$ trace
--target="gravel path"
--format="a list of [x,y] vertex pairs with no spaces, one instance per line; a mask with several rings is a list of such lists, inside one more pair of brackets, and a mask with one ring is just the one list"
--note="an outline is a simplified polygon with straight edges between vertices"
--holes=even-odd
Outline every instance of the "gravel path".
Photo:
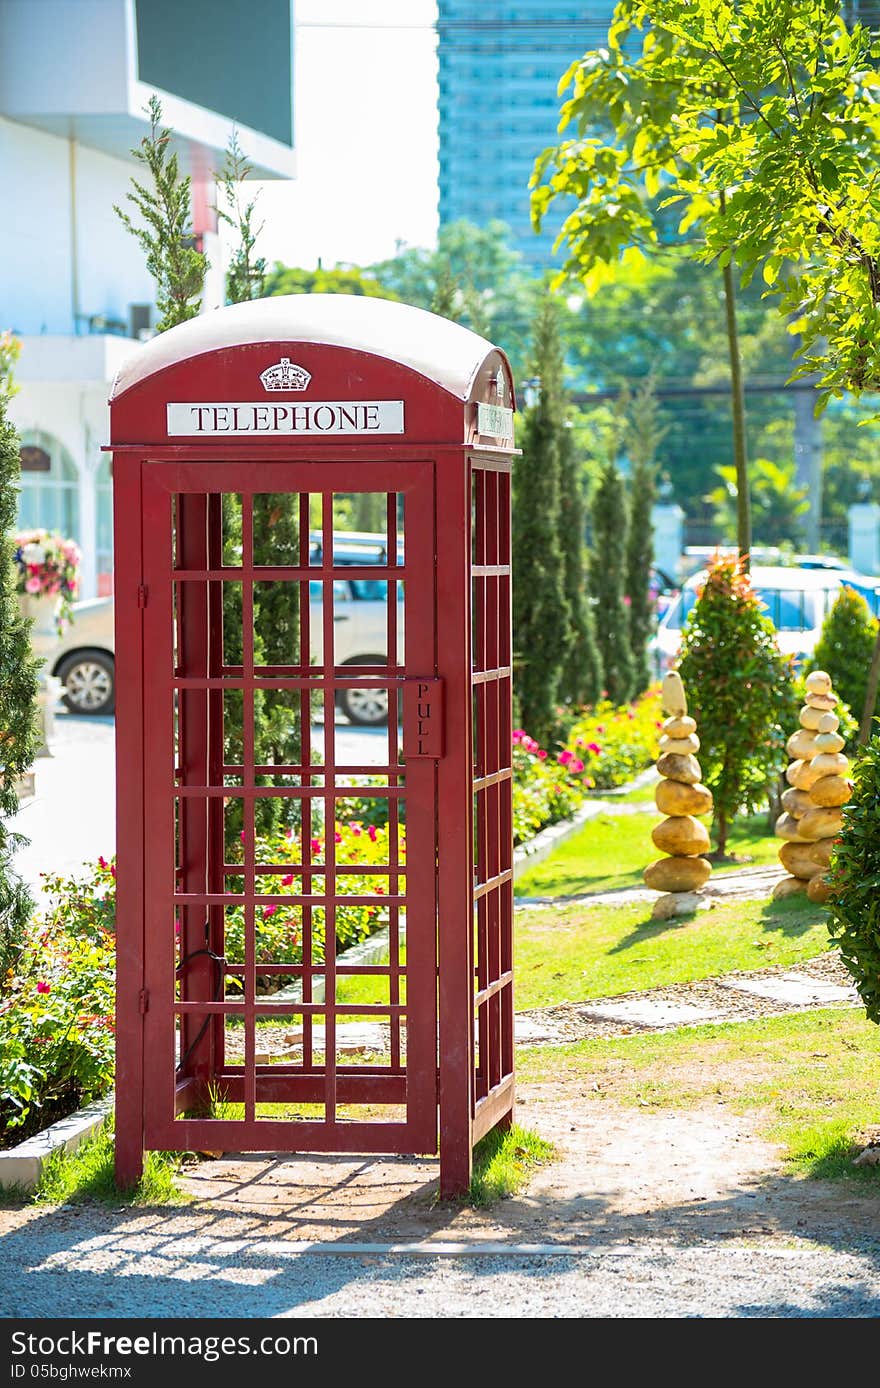
[[232,1240],[220,1236],[176,1237],[162,1228],[169,1216],[154,1212],[144,1233],[126,1233],[125,1223],[94,1232],[95,1216],[80,1215],[80,1229],[30,1227],[3,1241],[4,1314],[9,1317],[122,1317],[431,1318],[553,1318],[876,1317],[880,1312],[880,1243],[873,1241],[841,1247],[682,1246],[663,1241],[587,1246],[570,1253],[510,1245],[504,1252],[451,1250],[439,1257],[376,1243],[348,1253],[312,1252],[255,1234]]

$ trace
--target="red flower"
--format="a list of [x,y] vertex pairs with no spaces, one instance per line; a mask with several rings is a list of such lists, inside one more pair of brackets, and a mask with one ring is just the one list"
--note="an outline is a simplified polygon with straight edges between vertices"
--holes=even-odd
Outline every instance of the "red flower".
[[37,992],[40,994],[48,994],[51,990],[51,985],[44,980],[39,980],[37,983]]

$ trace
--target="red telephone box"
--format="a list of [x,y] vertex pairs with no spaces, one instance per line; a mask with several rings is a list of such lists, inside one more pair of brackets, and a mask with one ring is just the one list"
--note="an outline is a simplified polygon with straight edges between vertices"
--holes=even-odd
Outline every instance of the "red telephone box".
[[[149,342],[119,374],[111,398],[116,563],[118,820],[117,1179],[124,1186],[139,1179],[145,1149],[435,1153],[440,1144],[442,1193],[460,1193],[470,1182],[472,1145],[492,1127],[510,1122],[514,1100],[512,925],[510,473],[515,397],[505,354],[462,326],[399,303],[352,296],[304,295],[268,299],[208,313]],[[365,691],[388,708],[369,761],[337,727],[336,710],[346,691]],[[370,592],[371,649],[341,660],[345,631],[338,592],[353,593]],[[343,947],[352,921],[362,928],[365,916],[385,922],[388,960],[360,962]],[[368,516],[382,540],[368,563],[343,550],[342,516]],[[382,1045],[351,1044],[353,1021],[381,1031]],[[345,847],[357,832],[372,851],[364,862]]]

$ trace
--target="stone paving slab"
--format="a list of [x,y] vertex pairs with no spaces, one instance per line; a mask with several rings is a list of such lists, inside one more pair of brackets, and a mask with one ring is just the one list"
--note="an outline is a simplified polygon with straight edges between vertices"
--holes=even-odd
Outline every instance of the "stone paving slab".
[[580,1015],[585,1019],[607,1020],[651,1029],[689,1025],[715,1020],[725,1015],[724,1008],[641,998],[628,1001],[602,1001],[579,1008]]
[[749,978],[719,979],[720,986],[747,993],[797,1007],[833,1005],[844,1002],[858,1002],[858,994],[854,986],[837,985],[826,981],[816,980],[797,971],[764,978]]

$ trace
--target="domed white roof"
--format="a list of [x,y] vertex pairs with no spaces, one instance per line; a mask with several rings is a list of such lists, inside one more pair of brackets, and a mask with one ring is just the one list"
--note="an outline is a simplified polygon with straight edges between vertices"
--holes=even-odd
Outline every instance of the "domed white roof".
[[111,401],[158,371],[206,353],[257,343],[320,343],[368,353],[395,361],[425,376],[461,400],[468,400],[474,380],[488,354],[497,350],[490,342],[463,326],[429,312],[396,301],[346,294],[306,294],[269,297],[210,311],[153,338],[134,351],[119,370],[110,395]]

